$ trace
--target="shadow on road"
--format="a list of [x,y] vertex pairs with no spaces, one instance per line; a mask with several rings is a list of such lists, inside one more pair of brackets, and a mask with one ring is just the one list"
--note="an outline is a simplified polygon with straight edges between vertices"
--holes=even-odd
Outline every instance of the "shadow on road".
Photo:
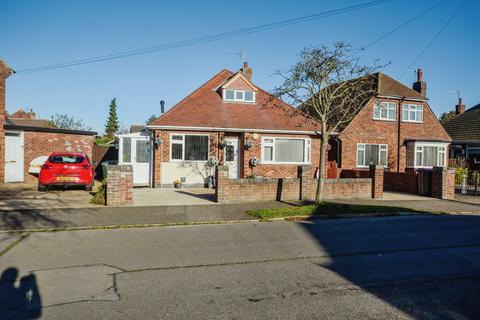
[[312,235],[331,258],[326,262],[320,262],[318,266],[331,270],[362,291],[370,294],[414,319],[479,319],[480,301],[480,269],[478,255],[480,251],[480,216],[439,216],[427,218],[421,217],[397,218],[353,219],[349,221],[341,221],[335,225],[319,222],[301,223],[302,227]]
[[0,319],[4,320],[9,319],[36,319],[40,317],[42,312],[41,298],[36,279],[33,273],[18,280],[18,270],[15,268],[9,268],[4,271],[0,277]]

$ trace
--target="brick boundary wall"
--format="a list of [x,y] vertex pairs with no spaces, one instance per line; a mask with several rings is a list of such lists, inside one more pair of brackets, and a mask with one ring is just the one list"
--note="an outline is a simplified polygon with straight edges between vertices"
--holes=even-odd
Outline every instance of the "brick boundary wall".
[[455,170],[450,168],[434,167],[432,170],[432,197],[442,199],[453,200],[455,193]]
[[[221,203],[227,203],[255,201],[309,200],[308,201],[314,200],[317,183],[317,180],[312,178],[310,166],[300,166],[298,169],[299,178],[267,178],[245,179],[229,179],[228,170],[228,166],[218,166],[216,172],[216,202]],[[339,199],[372,198],[372,178],[348,179],[325,179],[325,188],[324,199]]]
[[112,206],[129,205],[133,204],[133,167],[130,165],[109,165],[107,173],[107,180],[106,203],[107,206]]

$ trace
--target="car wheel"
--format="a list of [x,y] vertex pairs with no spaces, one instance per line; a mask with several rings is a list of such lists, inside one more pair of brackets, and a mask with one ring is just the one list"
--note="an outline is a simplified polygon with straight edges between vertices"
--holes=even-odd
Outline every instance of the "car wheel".
[[91,192],[93,189],[93,184],[89,184],[91,185],[86,185],[85,188],[86,191]]
[[39,184],[38,185],[38,191],[43,192],[47,191],[47,186]]

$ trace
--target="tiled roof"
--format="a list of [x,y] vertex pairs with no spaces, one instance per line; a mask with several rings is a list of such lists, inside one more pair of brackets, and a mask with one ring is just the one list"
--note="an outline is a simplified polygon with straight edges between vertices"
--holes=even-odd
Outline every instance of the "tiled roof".
[[480,142],[480,104],[477,105],[467,110],[463,113],[458,115],[444,124],[444,126],[447,131],[452,138],[454,142]]
[[427,98],[411,88],[383,73],[379,72],[372,75],[377,78],[376,91],[378,95],[399,97],[401,98],[406,97],[404,98],[419,99],[426,100]]
[[298,110],[275,98],[265,91],[257,87],[255,103],[230,103],[223,100],[221,94],[216,88],[235,75],[232,71],[224,69],[196,90],[150,124],[150,126],[170,126],[193,127],[222,128],[271,130],[300,131],[311,131],[320,129],[318,123],[310,119]]
[[30,127],[49,128],[53,128],[49,120],[39,119],[16,118],[12,118],[8,117],[5,121],[5,125],[17,126],[21,127],[22,126]]

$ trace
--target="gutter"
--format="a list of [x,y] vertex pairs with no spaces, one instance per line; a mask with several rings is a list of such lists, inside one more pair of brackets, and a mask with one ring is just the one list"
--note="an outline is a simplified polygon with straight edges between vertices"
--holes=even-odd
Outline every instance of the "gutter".
[[97,135],[97,132],[90,131],[74,130],[65,129],[53,128],[42,127],[26,126],[20,126],[14,125],[4,124],[4,129],[7,130],[29,131],[38,132],[59,133],[69,134],[82,135],[89,135],[93,136]]
[[[202,131],[225,132],[248,132],[271,133],[276,133],[297,134],[301,134],[316,135],[320,133],[315,130],[289,130],[267,129],[243,128],[232,128],[210,127],[205,127],[183,126],[170,126],[148,125],[147,127],[148,129],[165,130],[175,130],[198,131]],[[329,133],[334,135],[338,133]]]

